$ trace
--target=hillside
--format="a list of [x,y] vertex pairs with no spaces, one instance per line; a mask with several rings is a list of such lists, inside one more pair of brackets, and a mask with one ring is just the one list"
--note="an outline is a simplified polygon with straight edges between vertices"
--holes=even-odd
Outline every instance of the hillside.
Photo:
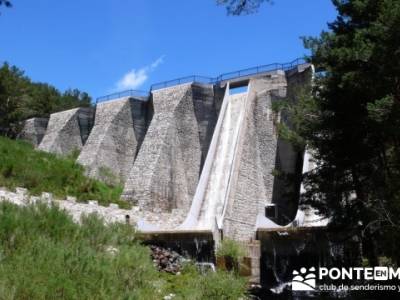
[[52,154],[39,151],[35,151],[31,145],[22,141],[15,141],[4,137],[0,137],[0,186],[6,187],[12,189],[18,186],[25,187],[34,195],[44,192],[52,192],[56,198],[63,198],[68,195],[77,197],[78,201],[97,200],[101,204],[106,205],[109,203],[118,203],[122,207],[126,207],[129,205],[124,201],[120,201],[119,198],[122,190],[122,186],[110,186],[98,181],[85,176],[83,167],[77,164],[73,155],[67,158],[60,158]]

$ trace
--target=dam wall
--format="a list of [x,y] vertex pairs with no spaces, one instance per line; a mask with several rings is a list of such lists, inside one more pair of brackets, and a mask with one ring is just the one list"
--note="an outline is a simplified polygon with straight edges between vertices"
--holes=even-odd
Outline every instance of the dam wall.
[[278,216],[272,221],[280,225],[286,225],[293,221],[298,211],[298,205],[304,149],[294,145],[280,137],[278,133],[278,124],[283,123],[290,128],[292,127],[290,117],[283,111],[277,112],[273,110],[273,102],[283,100],[295,103],[302,94],[300,90],[309,88],[311,80],[311,72],[310,68],[292,70],[288,72],[278,72],[262,78],[256,78],[250,79],[245,121],[240,134],[240,142],[237,152],[238,160],[234,162],[231,186],[225,214],[223,220],[223,231],[225,236],[238,240],[248,240],[256,238],[255,231],[258,216],[265,216],[266,205],[275,204]]
[[[296,214],[298,205],[298,198],[283,198],[283,194],[275,192],[276,187],[282,186],[284,191],[288,188],[296,191],[296,186],[285,178],[281,178],[277,172],[282,171],[292,172],[296,174],[297,166],[302,164],[302,151],[296,149],[278,136],[278,123],[287,121],[282,118],[282,112],[274,111],[273,107],[276,101],[288,100],[288,97],[296,98],[295,87],[291,85],[293,80],[286,72],[277,71],[240,83],[243,87],[247,86],[247,91],[238,94],[228,86],[213,135],[210,148],[207,156],[190,210],[184,223],[178,227],[182,230],[209,230],[214,233],[214,237],[218,239],[216,232],[223,232],[223,236],[238,240],[249,240],[255,238],[255,229],[258,215],[265,215],[265,207],[273,202],[275,196],[280,203],[279,210],[284,216],[291,207]],[[295,80],[299,75],[299,71],[292,72]],[[295,214],[290,220],[286,220],[286,224],[294,219]],[[240,84],[236,80],[235,85]]]
[[139,146],[145,135],[147,123],[145,109],[147,104],[143,100],[126,97],[107,102],[99,103],[96,108],[95,123],[90,135],[79,156],[77,162],[84,166],[88,176],[110,183],[116,184],[125,181],[132,166]]
[[272,103],[286,96],[286,88],[287,84],[284,72],[278,72],[267,77],[250,79],[247,102],[244,109],[244,119],[240,129],[236,158],[232,170],[230,186],[223,222],[224,236],[239,240],[248,240],[255,237],[254,229],[258,213],[264,210],[265,205],[271,201],[274,178],[273,172],[275,167],[277,136],[276,124],[279,117],[272,111]]
[[218,126],[215,130],[213,145],[213,152],[210,151],[207,158],[207,168],[204,168],[201,177],[193,202],[194,205],[199,199],[202,203],[199,212],[191,211],[194,216],[198,215],[198,221],[197,228],[209,229],[211,224],[211,229],[215,232],[216,221],[223,211],[229,189],[229,185],[232,172],[233,161],[235,160],[236,151],[241,122],[242,123],[244,107],[247,99],[247,93],[243,93],[231,95],[227,92],[224,101],[224,106],[220,113],[220,118]]
[[22,130],[18,136],[18,139],[22,139],[27,141],[29,142],[36,147],[39,145],[43,138],[45,134],[46,130],[49,120],[48,118],[31,118],[24,121]]
[[[214,238],[217,244],[224,237],[242,241],[248,241],[256,238],[257,228],[270,228],[290,226],[299,213],[298,205],[304,150],[279,136],[280,123],[293,128],[289,115],[285,110],[278,111],[275,104],[281,101],[296,102],[303,92],[308,93],[311,81],[312,69],[308,63],[274,70],[260,68],[261,72],[254,74],[252,69],[221,76],[217,80],[196,76],[169,81],[158,85],[143,97],[137,96],[136,91],[105,96],[107,101],[97,103],[94,127],[91,131],[91,109],[75,109],[51,115],[48,127],[39,149],[60,154],[68,154],[74,149],[82,149],[77,161],[84,166],[88,175],[109,183],[120,183],[124,185],[121,198],[133,204],[139,211],[149,213],[152,218],[138,219],[138,228],[143,231],[159,232],[166,228],[164,220],[169,220],[168,231],[206,232]],[[275,217],[267,216],[266,207],[275,209]]]
[[138,144],[136,149],[135,158],[137,154],[143,141],[146,134],[154,113],[153,104],[151,97],[147,98],[141,97],[142,98],[136,97],[131,97],[130,102],[133,124],[135,136]]
[[[46,133],[38,149],[65,155],[76,149],[82,149],[77,162],[83,165],[88,175],[109,183],[119,183],[124,185],[121,197],[133,205],[131,210],[121,210],[113,205],[107,208],[99,207],[95,200],[83,205],[72,201],[59,201],[62,207],[80,216],[82,212],[93,211],[113,220],[126,221],[127,217],[136,229],[154,243],[196,252],[205,245],[204,252],[212,254],[207,260],[213,259],[213,252],[223,239],[231,239],[242,242],[246,249],[253,249],[246,256],[253,277],[258,279],[262,260],[268,261],[275,253],[275,241],[270,235],[284,236],[299,232],[300,242],[304,232],[311,230],[324,230],[329,220],[319,216],[313,211],[298,208],[302,170],[311,168],[312,160],[302,146],[293,144],[278,134],[281,126],[294,127],[288,111],[276,109],[281,101],[295,103],[304,95],[309,94],[313,72],[312,66],[305,63],[300,65],[285,65],[258,67],[220,75],[216,78],[192,76],[156,84],[151,93],[141,97],[134,91],[126,91],[102,97],[107,102],[97,103],[94,126],[91,130],[91,109],[75,109],[51,115]],[[36,137],[38,133],[31,120],[26,131]]]
[[193,102],[195,115],[199,128],[199,138],[201,150],[201,170],[208,152],[209,147],[213,133],[217,120],[223,97],[224,89],[213,86],[200,85],[192,84]]
[[214,96],[214,87],[210,85],[203,85],[190,83],[153,91],[152,98],[154,109],[154,115],[144,140],[123,191],[123,198],[127,200],[138,204],[142,209],[168,211],[176,209],[188,210],[196,188],[201,169],[203,159],[208,151],[208,147],[218,114],[218,100]]
[[51,114],[50,117],[46,132],[41,142],[38,147],[38,149],[44,151],[61,155],[67,155],[76,150],[81,150],[88,137],[93,124],[94,108],[76,108]]

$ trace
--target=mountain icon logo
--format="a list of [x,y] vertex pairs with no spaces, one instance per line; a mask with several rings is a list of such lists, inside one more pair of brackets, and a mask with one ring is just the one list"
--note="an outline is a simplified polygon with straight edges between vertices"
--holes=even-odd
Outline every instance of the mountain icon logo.
[[309,268],[308,270],[304,267],[302,267],[299,272],[296,270],[293,271],[292,286],[292,290],[297,291],[314,291],[316,286],[316,279],[315,270],[317,270],[313,267]]

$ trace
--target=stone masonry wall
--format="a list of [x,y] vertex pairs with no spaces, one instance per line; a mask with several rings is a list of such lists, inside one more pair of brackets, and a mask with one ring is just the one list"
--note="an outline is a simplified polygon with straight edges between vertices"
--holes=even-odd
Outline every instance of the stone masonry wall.
[[41,150],[62,155],[67,155],[76,149],[80,151],[89,131],[90,118],[92,118],[93,108],[77,108],[52,114],[51,114],[48,126],[45,135],[38,148]]
[[77,162],[85,167],[88,176],[102,180],[111,183],[124,182],[133,164],[136,154],[138,143],[134,130],[134,124],[131,103],[132,101],[129,97],[97,104],[95,123],[90,135],[77,160]]
[[78,122],[82,141],[82,145],[86,145],[85,144],[90,134],[91,130],[93,127],[94,120],[95,108],[80,108],[78,111]]
[[21,132],[17,138],[25,140],[31,143],[36,147],[39,145],[43,138],[45,134],[49,119],[47,118],[32,118],[24,121],[23,128]]
[[135,158],[137,154],[143,141],[152,118],[154,112],[153,109],[153,105],[151,100],[142,98],[141,99],[131,98],[130,100],[132,116],[134,130],[136,139],[138,144],[137,149],[135,156]]
[[[277,142],[275,123],[278,119],[274,115],[271,108],[272,102],[276,96],[281,97],[285,96],[286,92],[286,79],[284,74],[278,72],[271,76],[250,80],[250,88],[244,123],[239,137],[240,141],[232,179],[231,189],[229,193],[229,199],[224,221],[224,236],[239,240],[248,240],[255,237],[255,233],[254,229],[258,213],[263,210],[266,203],[271,201],[272,197],[272,188],[274,179],[272,172],[275,167],[276,146]],[[279,93],[272,93],[271,90],[277,90]]]
[[138,201],[140,208],[156,211],[170,211],[177,208],[188,211],[197,185],[202,163],[202,157],[207,151],[213,130],[217,116],[216,106],[214,104],[213,87],[191,84],[186,84],[154,91],[153,95],[154,115],[136,160],[124,188],[123,198],[133,202]]
[[174,208],[189,206],[192,191],[195,187],[196,175],[200,166],[201,156],[197,124],[194,114],[191,85],[189,84],[164,89],[153,92],[154,116],[130,174],[123,191],[123,198],[134,202],[138,201],[140,208],[151,210],[170,211]]
[[209,146],[211,141],[214,130],[218,117],[220,107],[220,103],[223,99],[223,93],[215,93],[215,87],[207,85],[192,84],[193,101],[195,114],[199,128],[199,136],[201,148],[202,157],[201,158],[201,169],[207,155]]

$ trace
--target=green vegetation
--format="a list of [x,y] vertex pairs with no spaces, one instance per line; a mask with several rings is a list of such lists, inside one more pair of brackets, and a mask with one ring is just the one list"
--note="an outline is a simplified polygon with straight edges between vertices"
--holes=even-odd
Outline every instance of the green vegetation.
[[241,243],[231,239],[224,239],[218,247],[216,252],[217,260],[220,260],[220,263],[217,263],[219,266],[222,261],[223,268],[236,274],[239,274],[240,263],[245,254],[245,249]]
[[400,265],[400,218],[400,148],[400,33],[398,29],[400,24],[400,2],[393,0],[333,0],[338,13],[337,19],[329,24],[329,31],[321,33],[319,37],[304,38],[306,48],[311,50],[310,61],[314,64],[316,71],[313,91],[297,103],[284,108],[294,121],[294,132],[289,132],[286,128],[286,136],[294,142],[299,141],[304,142],[313,153],[316,163],[316,168],[305,176],[303,183],[307,191],[301,202],[312,205],[331,218],[331,225],[344,232],[348,232],[348,237],[357,236],[363,242],[362,255],[368,259],[370,265],[374,266],[379,265],[378,257],[385,256],[396,265]]
[[75,89],[66,91],[62,93],[54,87],[48,84],[42,83],[34,83],[25,75],[23,71],[14,66],[4,63],[0,68],[0,134],[14,137],[18,133],[21,121],[33,117],[47,117],[52,113],[77,107],[87,107],[91,105],[91,99],[87,93]]
[[319,73],[316,79],[316,84],[313,94],[314,103],[311,112],[314,117],[308,120],[303,134],[316,151],[316,157],[319,161],[317,169],[307,178],[308,200],[332,216],[335,226],[358,235],[363,242],[363,255],[367,257],[371,265],[379,265],[378,256],[388,256],[395,264],[400,265],[400,221],[398,217],[400,213],[400,40],[400,2],[393,0],[361,0],[341,1],[333,1],[339,14],[336,20],[330,24],[331,31],[322,33],[318,38],[305,39],[306,45],[312,52],[311,59]]
[[234,240],[230,239],[224,239],[219,246],[216,252],[216,255],[220,257],[229,257],[236,261],[237,262],[245,255],[245,251],[242,245],[238,242]]
[[129,205],[124,201],[120,201],[119,198],[122,191],[122,187],[118,185],[112,186],[89,178],[84,175],[84,168],[75,162],[76,153],[71,154],[71,156],[66,158],[60,158],[55,155],[39,151],[35,151],[31,145],[22,141],[15,141],[0,136],[0,186],[4,186],[12,189],[18,186],[27,188],[34,196],[43,192],[52,192],[56,197],[63,198],[68,195],[77,197],[77,199],[82,201],[89,200],[98,200],[100,204],[106,205],[111,202],[120,204],[123,208]]
[[174,299],[238,299],[244,296],[246,285],[244,280],[236,277],[232,274],[219,272],[200,275],[192,265],[185,267],[181,275],[174,275],[158,272],[151,261],[150,250],[137,240],[133,228],[124,224],[103,225],[102,220],[93,215],[82,219],[82,225],[75,224],[70,217],[56,207],[48,207],[44,205],[33,205],[25,207],[18,207],[12,204],[3,202],[0,206],[0,298],[5,300],[13,299],[161,299],[171,293],[175,294]]
[[172,299],[239,299],[245,294],[246,288],[246,283],[245,279],[237,276],[234,273],[221,271],[213,272],[209,272],[200,277],[198,271],[194,265],[188,264],[183,270],[181,275],[176,276],[172,276],[166,273],[162,273],[161,275],[166,285],[166,289],[169,290],[176,291],[177,297]]
[[123,180],[117,176],[113,174],[112,170],[106,167],[103,166],[99,168],[99,178],[101,181],[111,185],[118,185],[123,183]]

